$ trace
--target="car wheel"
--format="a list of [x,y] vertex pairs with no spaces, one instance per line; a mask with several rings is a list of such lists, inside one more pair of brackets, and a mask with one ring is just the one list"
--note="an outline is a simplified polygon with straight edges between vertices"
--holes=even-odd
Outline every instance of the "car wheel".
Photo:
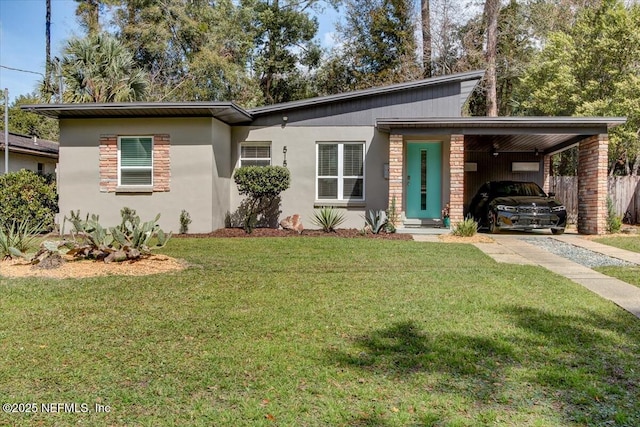
[[490,233],[495,234],[499,233],[500,229],[497,224],[497,216],[495,212],[491,211],[489,211],[488,216],[488,225]]
[[565,229],[563,228],[552,228],[551,230],[552,234],[556,235],[560,235],[564,233]]

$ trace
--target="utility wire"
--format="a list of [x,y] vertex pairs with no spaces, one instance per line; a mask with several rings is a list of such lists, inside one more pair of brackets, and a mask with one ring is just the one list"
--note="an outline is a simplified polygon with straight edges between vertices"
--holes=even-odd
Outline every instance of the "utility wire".
[[41,76],[45,77],[44,74],[37,72],[10,67],[2,65],[0,65],[0,68],[8,69],[9,70],[23,72],[28,73],[41,75]]

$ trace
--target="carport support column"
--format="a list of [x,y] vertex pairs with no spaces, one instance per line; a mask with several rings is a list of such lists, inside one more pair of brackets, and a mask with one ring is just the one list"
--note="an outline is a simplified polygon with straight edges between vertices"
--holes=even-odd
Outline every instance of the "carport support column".
[[543,189],[545,193],[549,193],[550,191],[551,168],[551,156],[549,155],[544,155],[543,160]]
[[463,209],[464,200],[464,135],[451,135],[450,142],[450,153],[449,157],[450,169],[450,195],[449,199],[450,209],[450,216],[451,224],[455,224],[464,220],[464,207]]
[[395,203],[395,218],[390,218],[396,227],[401,226],[400,222],[402,217],[403,203],[403,157],[404,153],[403,146],[403,135],[391,134],[389,138],[389,190],[388,192],[389,196],[388,207],[391,208]]
[[578,232],[585,234],[606,234],[607,205],[608,135],[601,134],[587,138],[579,143],[578,172]]

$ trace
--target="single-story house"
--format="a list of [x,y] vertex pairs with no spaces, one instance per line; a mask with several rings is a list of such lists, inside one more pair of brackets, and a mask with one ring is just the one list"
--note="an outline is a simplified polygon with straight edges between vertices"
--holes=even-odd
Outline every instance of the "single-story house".
[[[24,169],[30,170],[45,175],[55,173],[58,160],[59,146],[57,142],[39,138],[35,136],[29,136],[11,132],[8,133],[9,145],[9,172],[15,172]],[[0,164],[3,172],[5,172],[5,133],[0,131]]]
[[232,178],[235,168],[244,165],[285,165],[291,172],[291,187],[282,194],[281,217],[299,213],[306,228],[313,228],[309,220],[317,207],[332,206],[344,210],[348,219],[343,226],[362,228],[366,209],[386,209],[395,203],[401,227],[434,225],[439,223],[442,207],[449,202],[452,223],[463,219],[466,206],[481,183],[493,179],[533,180],[547,188],[551,154],[578,145],[580,149],[580,232],[604,233],[606,225],[607,128],[624,122],[624,118],[524,117],[462,117],[463,106],[483,75],[482,70],[262,107],[246,110],[231,102],[124,103],[102,104],[43,104],[22,107],[60,121],[60,164],[58,178],[61,214],[74,210],[97,213],[106,224],[117,224],[122,206],[133,208],[145,219],[161,213],[161,226],[166,230],[178,230],[180,212],[185,209],[192,218],[189,232],[208,232],[225,226],[225,220],[242,202]]

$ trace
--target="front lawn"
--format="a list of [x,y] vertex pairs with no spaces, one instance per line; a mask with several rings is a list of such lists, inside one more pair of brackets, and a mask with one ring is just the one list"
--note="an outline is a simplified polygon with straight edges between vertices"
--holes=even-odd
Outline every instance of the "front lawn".
[[[193,267],[179,273],[144,277],[106,277],[78,280],[0,279],[0,396],[3,404],[63,402],[81,404],[73,414],[70,406],[57,413],[0,413],[0,425],[28,425],[353,426],[466,426],[499,425],[515,426],[640,425],[640,320],[577,285],[538,267],[497,264],[470,245],[333,238],[258,238],[254,239],[173,239],[165,253],[188,260]],[[110,412],[96,413],[96,404],[109,406]]]
[[609,266],[605,267],[600,267],[593,269],[604,274],[611,277],[614,277],[627,283],[640,287],[640,266],[621,267],[615,266]]
[[640,252],[640,236],[637,235],[633,236],[611,236],[594,239],[594,241],[603,244],[635,252]]
[[[606,275],[617,278],[623,281],[634,285],[640,287],[640,267],[619,267],[610,266],[606,267],[601,267],[594,269]],[[611,236],[594,239],[594,241],[600,243],[619,248],[635,252],[640,252],[640,236],[634,235],[636,236]]]

